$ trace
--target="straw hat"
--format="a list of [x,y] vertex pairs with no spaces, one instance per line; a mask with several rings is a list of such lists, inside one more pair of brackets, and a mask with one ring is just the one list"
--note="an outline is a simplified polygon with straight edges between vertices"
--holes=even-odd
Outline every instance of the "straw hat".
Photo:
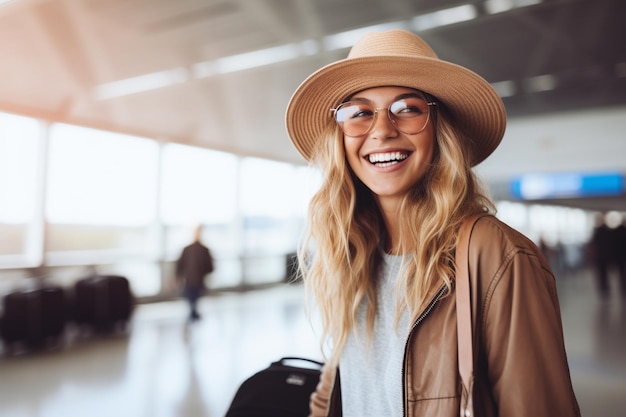
[[396,29],[384,32],[374,32],[364,35],[352,48],[347,58],[327,65],[312,74],[297,88],[288,105],[286,113],[286,129],[293,143],[306,160],[311,160],[315,142],[320,139],[321,132],[332,120],[330,109],[334,108],[349,96],[361,90],[381,86],[400,86],[414,88],[431,94],[448,109],[455,123],[473,143],[472,150],[472,165],[478,164],[493,152],[503,138],[506,122],[506,112],[501,98],[487,81],[472,71],[455,64],[440,60],[432,49],[418,36],[408,31]]

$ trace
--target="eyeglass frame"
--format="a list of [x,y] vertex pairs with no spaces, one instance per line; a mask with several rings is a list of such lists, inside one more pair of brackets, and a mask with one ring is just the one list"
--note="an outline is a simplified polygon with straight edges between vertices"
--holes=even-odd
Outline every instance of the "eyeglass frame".
[[420,90],[415,89],[414,92],[423,96],[428,107],[428,111],[427,118],[422,128],[418,131],[414,133],[408,133],[401,130],[394,120],[391,110],[392,105],[402,99],[396,99],[387,107],[376,108],[372,106],[372,109],[374,113],[370,126],[361,134],[352,136],[345,132],[342,125],[337,121],[336,116],[342,106],[352,101],[350,97],[335,107],[330,109],[333,116],[333,120],[345,135],[349,137],[357,137],[362,136],[370,132],[376,121],[379,110],[387,110],[387,116],[390,123],[399,131],[406,134],[418,134],[425,130],[431,117],[431,111],[433,108],[437,108],[438,104],[431,95]]

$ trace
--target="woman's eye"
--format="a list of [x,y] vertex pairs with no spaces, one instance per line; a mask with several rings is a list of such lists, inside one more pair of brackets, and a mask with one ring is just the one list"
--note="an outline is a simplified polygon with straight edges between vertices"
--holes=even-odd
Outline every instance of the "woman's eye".
[[353,118],[365,117],[372,116],[373,112],[371,110],[367,109],[363,109],[354,113],[352,117]]
[[417,113],[421,114],[425,112],[419,107],[408,107],[402,111],[406,112],[410,112]]
[[416,111],[416,109],[411,107],[401,107],[396,110],[395,113],[404,113]]
[[344,121],[354,119],[364,118],[373,116],[374,112],[371,107],[359,104],[349,104],[342,107],[337,111],[336,116],[337,121]]
[[410,116],[411,115],[420,115],[425,113],[425,106],[427,109],[427,105],[420,106],[418,103],[409,103],[406,101],[401,101],[395,103],[390,107],[393,114],[398,115]]
[[409,115],[420,114],[421,112],[418,108],[412,107],[408,107],[404,106],[406,107],[397,108],[393,110],[393,114],[398,115],[408,116]]

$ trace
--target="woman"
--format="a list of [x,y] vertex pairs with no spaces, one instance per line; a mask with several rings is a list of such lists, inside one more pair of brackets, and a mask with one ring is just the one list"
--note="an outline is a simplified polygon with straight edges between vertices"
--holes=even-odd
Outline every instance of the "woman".
[[[286,123],[291,140],[302,155],[322,170],[323,184],[310,203],[308,237],[299,256],[306,287],[319,310],[326,343],[332,348],[316,393],[312,396],[311,413],[315,416],[459,416],[461,389],[457,360],[454,253],[458,229],[465,218],[478,213],[494,213],[494,207],[482,191],[471,169],[494,151],[504,135],[506,116],[501,98],[485,80],[468,69],[441,60],[421,38],[407,31],[394,30],[367,34],[354,45],[348,58],[328,65],[308,77],[295,92],[287,108]],[[474,408],[478,416],[573,416],[579,413],[568,370],[554,278],[546,262],[529,240],[489,215],[480,218],[473,229],[470,244],[470,270],[472,293],[477,299],[474,321],[478,352],[475,365]]]

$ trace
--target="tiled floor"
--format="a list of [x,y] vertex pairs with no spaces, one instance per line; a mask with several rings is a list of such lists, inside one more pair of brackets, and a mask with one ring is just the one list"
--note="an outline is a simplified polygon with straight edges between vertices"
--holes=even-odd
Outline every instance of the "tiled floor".
[[[124,336],[72,339],[64,349],[0,357],[0,416],[5,417],[223,417],[235,391],[243,379],[282,356],[302,356],[320,359],[317,339],[302,311],[302,288],[298,286],[283,286],[245,294],[224,294],[202,300],[203,320],[190,326],[185,325],[186,308],[182,301],[143,305],[136,310],[130,332]],[[608,302],[601,302],[596,298],[591,275],[581,272],[558,279],[567,348],[574,385],[584,417],[613,417],[626,415],[626,305],[616,296]]]

